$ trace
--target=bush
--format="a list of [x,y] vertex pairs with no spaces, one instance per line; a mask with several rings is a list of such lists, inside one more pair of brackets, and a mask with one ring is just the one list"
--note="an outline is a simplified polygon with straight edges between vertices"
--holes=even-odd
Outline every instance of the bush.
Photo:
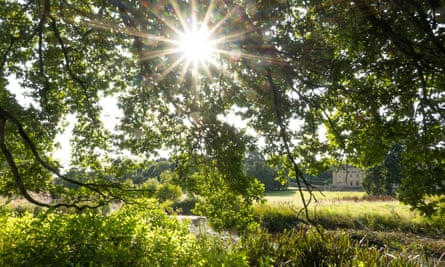
[[85,212],[78,214],[60,214],[51,212],[35,217],[29,214],[20,218],[10,217],[3,217],[2,225],[7,225],[0,237],[0,266],[72,266],[76,264],[80,266],[146,266],[158,265],[163,266],[188,265],[194,262],[193,248],[196,244],[195,237],[189,233],[187,227],[172,219],[159,209],[156,208],[152,202],[146,202],[143,209],[133,205],[125,207],[107,217],[94,212]]
[[168,200],[175,201],[179,199],[182,195],[183,194],[180,186],[169,183],[164,183],[158,186],[156,191],[155,196],[161,203],[166,201]]
[[192,210],[194,209],[196,204],[198,201],[198,199],[193,197],[187,197],[187,198],[180,200],[175,201],[172,205],[173,210],[174,210],[181,214],[187,215],[191,215],[193,214]]
[[203,235],[198,238],[188,231],[188,226],[168,215],[152,201],[141,201],[136,205],[127,205],[108,216],[103,216],[96,212],[88,211],[76,214],[63,214],[55,212],[47,212],[34,217],[29,211],[21,217],[15,216],[13,212],[0,209],[0,266],[224,266],[247,266],[247,257],[243,251],[236,249],[236,242],[215,236]]
[[[297,229],[285,230],[281,233],[269,233],[263,230],[258,230],[239,239],[233,236],[212,235],[204,233],[197,236],[190,234],[187,227],[163,212],[154,201],[142,200],[136,205],[126,205],[108,216],[103,216],[96,212],[88,211],[75,214],[64,214],[53,212],[40,213],[34,216],[31,212],[26,212],[20,217],[10,211],[0,208],[0,266],[236,266],[404,266],[428,265],[426,261],[415,257],[399,255],[382,244],[375,244],[371,238],[356,238],[344,232],[335,235],[320,229],[302,225]],[[289,210],[282,208],[277,218],[285,217]]]

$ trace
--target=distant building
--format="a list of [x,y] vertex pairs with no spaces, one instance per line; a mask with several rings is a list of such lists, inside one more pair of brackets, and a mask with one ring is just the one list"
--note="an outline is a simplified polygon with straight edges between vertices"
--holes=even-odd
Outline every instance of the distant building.
[[355,167],[349,166],[342,166],[333,172],[332,176],[333,186],[336,187],[340,187],[357,188],[361,187],[362,182],[364,178],[364,172],[359,169]]

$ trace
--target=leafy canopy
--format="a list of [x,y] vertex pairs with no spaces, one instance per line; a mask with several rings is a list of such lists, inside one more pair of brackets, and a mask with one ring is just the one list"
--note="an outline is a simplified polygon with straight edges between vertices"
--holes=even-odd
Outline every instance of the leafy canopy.
[[[280,177],[293,176],[300,188],[312,189],[301,170],[315,173],[323,170],[334,161],[350,163],[364,167],[371,167],[383,162],[387,150],[397,143],[404,148],[401,155],[403,179],[399,194],[400,199],[431,215],[443,204],[445,163],[444,148],[445,25],[444,7],[442,1],[395,1],[375,0],[335,1],[329,0],[293,1],[188,1],[120,0],[58,1],[4,1],[0,6],[0,159],[2,170],[0,189],[3,194],[21,194],[34,203],[47,206],[70,205],[80,208],[130,196],[133,189],[110,179],[123,174],[121,170],[136,166],[122,159],[127,153],[142,159],[152,157],[160,149],[170,149],[186,167],[194,162],[205,163],[204,179],[226,182],[227,187],[249,200],[255,181],[244,176],[241,164],[249,147],[260,137],[264,142],[263,149],[272,163],[281,168]],[[64,176],[56,159],[52,157],[58,135],[64,131],[69,118],[76,118],[71,140],[72,148],[71,165],[100,174],[80,181]],[[209,29],[207,37],[214,42],[205,60],[189,60],[178,46],[179,36],[194,27]],[[121,115],[114,130],[107,127],[110,123],[101,115],[104,108],[100,103],[106,97],[116,97]],[[87,202],[51,181],[54,177],[82,186]],[[42,204],[28,193],[49,191],[59,197],[60,202]],[[26,93],[27,103],[20,103],[7,88],[11,78],[19,82],[19,91]],[[249,128],[240,129],[226,118],[236,112]]]

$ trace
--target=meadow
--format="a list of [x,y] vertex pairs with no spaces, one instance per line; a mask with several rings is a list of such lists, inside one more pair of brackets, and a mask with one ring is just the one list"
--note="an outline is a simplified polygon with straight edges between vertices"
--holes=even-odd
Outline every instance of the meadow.
[[[418,212],[411,210],[409,206],[403,204],[392,197],[388,196],[367,196],[366,192],[352,191],[326,191],[322,192],[314,192],[314,196],[309,206],[309,214],[316,220],[328,220],[330,228],[340,225],[351,228],[371,228],[374,230],[380,226],[382,230],[389,229],[395,229],[404,230],[407,226],[411,230],[419,230],[418,227],[423,227],[435,221],[426,222],[424,217],[420,216]],[[286,190],[266,194],[266,205],[270,207],[280,207],[285,210],[287,208],[296,211],[303,209],[303,204],[299,192],[295,190]],[[309,192],[304,192],[305,199],[309,200]]]
[[[342,192],[334,191],[325,191],[323,192],[315,192],[315,197],[309,208],[309,216],[312,221],[334,235],[340,235],[346,232],[352,238],[379,248],[388,248],[414,257],[421,255],[434,258],[438,261],[436,266],[445,266],[445,216],[438,216],[431,218],[425,218],[416,211],[411,210],[409,206],[403,204],[394,198],[387,196],[369,196],[364,192],[346,191]],[[299,192],[295,190],[285,190],[265,194],[266,203],[257,206],[256,211],[263,225],[272,231],[277,232],[296,227],[301,222],[307,220],[302,212],[303,206]],[[309,197],[308,192],[304,192],[305,198]]]

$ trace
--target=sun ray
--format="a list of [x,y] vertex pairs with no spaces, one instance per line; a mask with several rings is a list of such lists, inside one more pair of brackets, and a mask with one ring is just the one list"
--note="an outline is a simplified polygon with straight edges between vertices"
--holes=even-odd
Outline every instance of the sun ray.
[[[163,79],[175,69],[180,68],[179,82],[183,81],[185,74],[189,71],[195,80],[199,79],[204,75],[212,79],[212,72],[222,66],[221,60],[227,59],[231,61],[243,58],[253,61],[284,64],[284,61],[272,54],[260,54],[261,44],[257,43],[258,47],[250,51],[248,47],[241,45],[250,42],[249,38],[255,37],[261,34],[256,27],[247,26],[243,29],[236,23],[240,21],[236,8],[226,9],[226,14],[213,15],[219,12],[219,5],[225,2],[218,0],[210,0],[205,10],[201,16],[197,0],[189,0],[189,10],[183,10],[178,1],[169,0],[169,7],[161,4],[147,11],[162,24],[166,26],[167,31],[160,34],[155,34],[137,29],[133,27],[123,27],[109,24],[89,18],[84,18],[81,23],[92,27],[114,31],[146,40],[147,49],[139,53],[139,60],[144,61],[162,57],[167,63],[165,69],[159,70],[160,74],[159,79]],[[164,8],[170,8],[170,15],[164,14]],[[195,85],[200,84],[195,81]]]
[[[223,16],[223,18],[218,21],[217,22],[209,31],[211,33],[212,33],[218,29],[221,28],[222,24],[226,22],[229,18],[233,16],[234,12],[234,9],[232,9],[232,10]],[[205,19],[204,22],[206,22]],[[211,12],[206,12],[209,13]]]
[[168,48],[166,49],[160,49],[148,52],[144,52],[142,55],[143,57],[138,60],[147,60],[164,56],[180,52],[175,49]]
[[[163,77],[164,79],[166,75],[167,75],[182,62],[183,62],[186,56],[184,55],[181,57],[173,63],[166,69],[162,72],[159,79],[162,80],[163,80]],[[182,75],[181,76],[182,78]]]
[[203,21],[202,19],[203,24],[208,25],[211,15],[214,11],[215,4],[215,0],[211,0],[204,16]]
[[[183,16],[181,11],[178,6],[176,2],[172,1],[170,1],[171,4],[175,13],[177,16],[181,26],[184,30],[184,31],[187,30],[187,25],[186,21]],[[181,31],[179,31],[174,33],[179,34],[184,33]]]
[[242,58],[253,60],[264,61],[269,63],[280,64],[285,64],[285,60],[284,62],[282,59],[270,56],[266,56],[258,55],[251,53],[247,53],[240,51],[235,52],[224,50],[217,50],[218,53],[223,54],[230,56],[236,56]]

